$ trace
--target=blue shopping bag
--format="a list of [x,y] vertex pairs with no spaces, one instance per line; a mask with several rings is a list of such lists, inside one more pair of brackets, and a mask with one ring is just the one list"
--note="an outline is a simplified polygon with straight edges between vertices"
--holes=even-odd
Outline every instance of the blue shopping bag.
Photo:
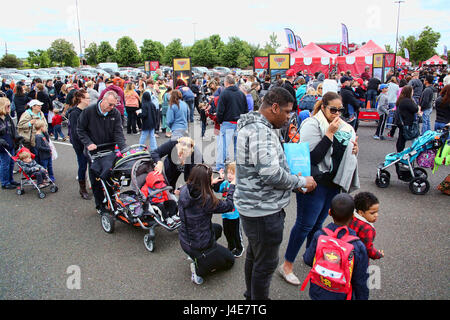
[[296,175],[300,172],[303,177],[311,176],[311,164],[310,157],[309,142],[305,142],[301,143],[284,143],[284,147],[285,153],[287,160],[287,162],[292,174]]

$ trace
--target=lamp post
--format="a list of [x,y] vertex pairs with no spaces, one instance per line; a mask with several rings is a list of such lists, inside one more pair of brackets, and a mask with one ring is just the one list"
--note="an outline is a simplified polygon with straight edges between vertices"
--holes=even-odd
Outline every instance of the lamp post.
[[400,0],[396,1],[393,3],[398,3],[398,9],[397,24],[396,41],[395,49],[395,53],[397,56],[398,39],[399,22],[400,10],[400,4],[406,1]]
[[82,52],[81,35],[80,28],[79,15],[78,4],[78,0],[76,0],[77,19],[78,27],[79,44],[80,50],[80,60],[82,56]]
[[198,23],[194,22],[193,24],[194,38],[194,45],[196,41],[196,24]]

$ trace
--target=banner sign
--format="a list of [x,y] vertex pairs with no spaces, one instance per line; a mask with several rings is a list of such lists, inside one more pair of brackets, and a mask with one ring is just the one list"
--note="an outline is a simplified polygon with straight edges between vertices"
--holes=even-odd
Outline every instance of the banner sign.
[[150,61],[150,71],[157,71],[155,70],[159,69],[160,65],[159,61]]
[[296,43],[297,47],[297,51],[302,48],[304,47],[301,39],[298,35],[295,35]]
[[192,76],[191,67],[191,58],[174,58],[173,61],[173,78],[174,88],[176,85],[177,79],[181,79],[187,84],[185,85],[190,86],[191,82],[191,74]]
[[284,28],[286,35],[288,44],[288,48],[292,49],[295,51],[297,51],[296,39],[294,33],[291,29],[285,28]]
[[407,48],[404,48],[405,55],[405,59],[409,60],[410,59],[409,52]]
[[386,53],[384,57],[385,61],[384,62],[384,67],[387,68],[395,67],[395,66],[396,59],[395,61],[396,56],[395,53]]
[[372,67],[374,77],[379,79],[381,82],[385,83],[386,81],[387,74],[391,68],[394,68],[396,63],[396,54],[394,53],[375,53],[377,54],[373,54],[373,69]]
[[349,47],[348,34],[348,30],[345,24],[341,24],[342,26],[342,49],[341,54],[343,55],[347,55],[349,52]]
[[269,66],[268,57],[254,57],[254,70],[261,69],[269,69]]
[[269,72],[272,78],[273,78],[278,74],[285,78],[285,74],[288,69],[290,69],[290,54],[269,54]]

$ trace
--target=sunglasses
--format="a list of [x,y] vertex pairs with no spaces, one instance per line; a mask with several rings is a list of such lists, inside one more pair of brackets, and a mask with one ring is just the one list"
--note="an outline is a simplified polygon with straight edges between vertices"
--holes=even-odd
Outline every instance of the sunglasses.
[[331,114],[337,114],[339,112],[341,114],[343,113],[344,109],[344,108],[328,107],[330,111]]
[[194,146],[193,144],[187,143],[183,141],[179,141],[181,142],[178,142],[181,146],[186,147],[188,147],[193,148]]

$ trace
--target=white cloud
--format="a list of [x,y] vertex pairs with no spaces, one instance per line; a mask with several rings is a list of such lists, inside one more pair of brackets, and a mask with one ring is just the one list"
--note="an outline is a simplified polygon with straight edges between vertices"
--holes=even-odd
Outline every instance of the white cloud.
[[[288,27],[301,37],[304,43],[315,42],[341,42],[341,22],[348,26],[350,42],[360,43],[371,39],[381,46],[389,44],[394,48],[397,19],[397,6],[393,0],[301,1],[286,2],[269,0],[188,1],[183,0],[159,1],[137,0],[133,1],[89,0],[78,0],[80,17],[82,43],[108,41],[114,46],[120,36],[129,35],[140,46],[144,39],[152,39],[167,44],[175,38],[180,38],[185,45],[191,45],[194,40],[194,27],[196,40],[218,33],[226,43],[231,36],[236,36],[253,44],[263,45],[269,40],[269,36],[273,31],[278,37],[278,41],[284,49],[286,43],[283,27]],[[2,33],[0,37],[0,48],[4,48],[4,41],[8,42],[9,52],[25,57],[28,50],[43,49],[48,48],[52,40],[62,37],[72,42],[78,52],[78,36],[76,20],[75,1],[41,0],[37,3],[30,0],[21,0],[21,10],[17,9],[17,14],[3,15],[2,20]],[[450,5],[448,1],[407,0],[401,5],[399,34],[407,36],[419,33],[427,24],[442,35],[437,51],[442,51],[443,44],[450,46],[450,31],[448,24]]]

